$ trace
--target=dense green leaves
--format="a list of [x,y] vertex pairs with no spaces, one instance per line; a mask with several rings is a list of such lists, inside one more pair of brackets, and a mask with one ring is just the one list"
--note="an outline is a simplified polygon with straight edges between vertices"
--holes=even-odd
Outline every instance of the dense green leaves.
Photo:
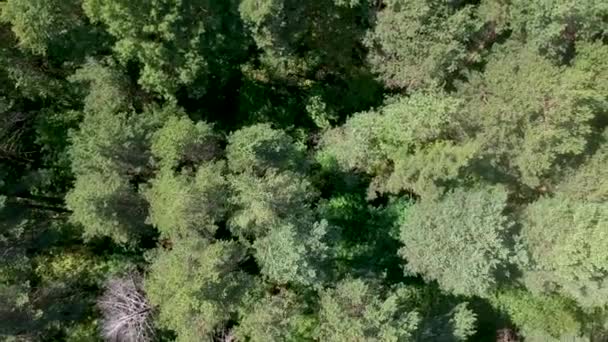
[[457,190],[448,194],[439,201],[423,201],[407,211],[401,227],[401,241],[405,244],[400,253],[407,261],[406,270],[421,274],[425,279],[437,281],[441,287],[456,294],[473,295],[483,295],[496,285],[499,279],[507,275],[507,268],[514,253],[508,237],[512,226],[511,220],[505,215],[507,195],[502,189],[474,189],[469,191]]
[[86,14],[93,21],[105,24],[108,32],[116,38],[114,49],[118,58],[125,63],[129,61],[140,63],[142,67],[139,82],[145,89],[156,92],[169,97],[173,96],[180,86],[190,86],[192,95],[199,96],[204,94],[206,79],[210,72],[209,67],[222,65],[210,59],[229,56],[220,56],[223,51],[233,52],[229,48],[241,49],[238,45],[238,32],[231,31],[238,27],[228,15],[235,10],[232,1],[164,1],[160,2],[134,1],[85,0],[83,6]]
[[537,187],[546,184],[546,179],[554,175],[559,169],[560,165],[585,152],[594,129],[592,122],[605,108],[605,99],[587,82],[592,74],[570,69],[559,68],[524,47],[503,47],[489,62],[484,73],[472,73],[469,82],[461,86],[461,95],[467,100],[468,130],[476,133],[476,139],[484,151],[483,164],[493,169],[487,176],[494,178],[514,178],[531,187]]
[[44,54],[47,50],[49,45],[55,42],[69,39],[66,35],[68,31],[76,27],[82,19],[80,16],[80,1],[76,0],[54,0],[50,1],[28,0],[11,0],[3,3],[1,9],[0,21],[11,23],[11,30],[19,40],[20,46],[35,53]]
[[235,314],[244,295],[251,281],[251,277],[239,270],[238,265],[245,257],[244,251],[238,244],[231,242],[219,242],[211,244],[195,237],[187,240],[183,240],[170,251],[164,251],[156,258],[146,282],[146,290],[153,305],[159,306],[159,324],[178,333],[178,341],[199,341],[209,339],[216,329],[220,329]]
[[153,155],[160,160],[162,167],[175,168],[184,164],[197,165],[202,162],[210,160],[217,156],[220,152],[219,141],[219,137],[213,131],[212,126],[202,122],[194,123],[186,117],[170,117],[161,129],[155,133],[151,147]]
[[608,273],[606,267],[606,254],[603,247],[606,239],[606,227],[608,227],[608,205],[604,202],[598,203],[588,202],[583,200],[575,201],[561,196],[553,198],[542,198],[526,208],[522,233],[530,254],[532,264],[525,278],[529,287],[538,291],[545,289],[554,289],[574,298],[584,307],[605,305],[606,281]]
[[448,2],[429,0],[406,1],[402,0],[385,1],[385,8],[378,12],[374,29],[367,34],[366,44],[371,51],[370,62],[380,78],[388,88],[402,88],[413,89],[445,83],[452,74],[458,73],[466,64],[478,61],[480,57],[476,52],[468,51],[468,46],[481,28],[481,22],[474,17],[473,9],[470,5],[459,8]]
[[66,203],[68,208],[73,211],[71,220],[85,227],[84,236],[88,238],[98,236],[109,236],[118,242],[125,243],[131,239],[135,239],[145,234],[146,228],[144,222],[146,215],[146,208],[145,203],[138,195],[131,185],[117,174],[104,174],[94,173],[78,177],[74,185],[74,189],[66,196]]
[[604,39],[608,33],[606,29],[606,15],[608,11],[608,6],[605,2],[592,0],[588,1],[551,0],[535,1],[534,2],[517,0],[511,4],[510,13],[513,30],[531,45],[550,57],[558,59],[567,59],[576,43],[586,40]]
[[583,316],[576,309],[571,301],[563,297],[551,295],[542,295],[534,296],[525,291],[519,290],[505,290],[497,293],[491,300],[498,308],[509,315],[515,324],[519,326],[525,337],[534,340],[571,339],[577,337],[581,332],[581,324],[580,320]]
[[344,341],[362,341],[383,340],[387,341],[412,340],[421,318],[417,312],[411,308],[401,306],[399,293],[394,294],[383,300],[375,294],[372,287],[360,280],[348,280],[338,284],[336,288],[324,292],[321,296],[321,303],[319,334],[319,340]]
[[271,295],[260,298],[257,296],[251,296],[246,299],[245,309],[240,324],[236,327],[235,336],[242,339],[249,340],[253,342],[260,342],[274,340],[291,340],[310,339],[311,335],[310,328],[314,321],[310,316],[305,313],[307,308],[301,298],[286,290],[281,290],[281,292],[275,295]]
[[229,163],[229,168],[234,172],[252,172],[255,174],[263,174],[269,169],[300,171],[305,166],[305,162],[302,147],[294,143],[292,138],[282,131],[273,129],[267,124],[259,124],[244,128],[235,132],[229,137],[226,152]]
[[608,339],[608,240],[608,5],[599,0],[305,0],[0,0],[0,340],[15,341],[301,341],[604,341]]
[[377,111],[356,114],[341,127],[327,132],[324,137],[321,158],[334,158],[344,169],[359,170],[377,176],[370,190],[397,193],[402,190],[409,190],[421,195],[435,196],[440,193],[444,184],[459,176],[461,168],[466,167],[470,159],[475,156],[476,149],[475,144],[469,143],[459,146],[453,146],[452,139],[463,138],[465,134],[459,122],[463,115],[461,101],[441,93],[416,93],[410,97],[401,97],[393,99]]

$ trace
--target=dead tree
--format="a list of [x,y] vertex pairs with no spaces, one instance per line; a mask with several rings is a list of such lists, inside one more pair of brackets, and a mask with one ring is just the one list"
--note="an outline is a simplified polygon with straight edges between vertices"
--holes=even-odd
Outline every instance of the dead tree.
[[154,330],[152,322],[152,308],[147,301],[143,291],[141,278],[138,274],[130,273],[124,276],[110,279],[106,284],[105,291],[98,301],[98,305],[103,317],[101,325],[101,333],[105,340],[111,342],[143,342],[152,341],[154,337]]

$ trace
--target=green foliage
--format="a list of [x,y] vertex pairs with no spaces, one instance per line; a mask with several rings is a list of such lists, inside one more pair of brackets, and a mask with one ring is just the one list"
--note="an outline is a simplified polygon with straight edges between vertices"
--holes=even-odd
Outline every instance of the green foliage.
[[116,173],[124,177],[132,177],[145,171],[150,158],[149,146],[152,133],[158,125],[153,115],[143,115],[107,112],[103,111],[85,116],[77,132],[72,135],[72,146],[70,150],[73,171],[77,176],[95,172],[106,173]]
[[147,90],[156,92],[166,97],[172,97],[180,86],[189,86],[193,95],[198,96],[204,94],[206,79],[212,66],[221,66],[221,62],[217,62],[209,59],[222,57],[222,52],[234,52],[230,49],[240,49],[239,40],[234,38],[239,32],[230,32],[239,27],[228,15],[235,11],[232,1],[183,1],[175,0],[159,2],[116,0],[84,0],[83,5],[85,13],[92,21],[104,24],[109,32],[116,38],[114,49],[116,55],[122,62],[135,61],[141,65],[140,84]]
[[226,149],[226,153],[230,170],[234,172],[252,172],[256,174],[264,174],[268,169],[273,168],[280,170],[287,170],[300,171],[305,166],[302,146],[298,146],[285,132],[273,129],[267,124],[257,124],[242,129],[232,133],[228,139],[228,145]]
[[[507,340],[509,332],[528,341],[603,341],[608,339],[606,228],[608,224],[608,5],[602,0],[309,0],[0,0],[0,341],[96,341],[120,331],[133,337],[133,316],[157,336],[138,336],[137,341],[426,341]],[[132,286],[141,302],[126,311],[121,300],[107,300],[111,282],[120,288],[126,270],[146,276],[142,289]]]
[[361,16],[365,6],[339,6],[332,0],[323,0],[311,2],[307,2],[288,0],[245,0],[240,3],[239,10],[241,15],[252,35],[258,48],[262,50],[260,58],[262,64],[271,78],[293,80],[317,72],[316,78],[322,78],[324,74],[350,67],[355,63],[352,51],[363,32],[362,27],[357,24],[357,19]]
[[341,127],[328,131],[323,138],[320,158],[334,158],[341,167],[348,170],[360,170],[376,176],[372,190],[397,193],[402,190],[412,190],[421,195],[435,196],[445,183],[458,177],[462,168],[466,167],[470,159],[474,157],[477,145],[470,143],[455,147],[452,142],[453,137],[464,135],[459,120],[463,115],[461,102],[440,92],[414,93],[411,97],[400,97],[393,99],[377,111],[356,114]]
[[174,174],[171,170],[163,169],[151,182],[151,186],[144,192],[144,196],[150,205],[150,223],[156,227],[164,237],[175,238],[181,237],[185,238],[192,234],[197,233],[204,237],[211,238],[217,229],[216,223],[224,218],[227,210],[228,200],[227,194],[229,193],[228,184],[223,174],[225,167],[224,163],[218,162],[200,166],[195,175],[181,174]]
[[399,293],[389,295],[384,299],[377,295],[373,287],[360,280],[347,280],[337,284],[336,289],[329,289],[321,293],[319,319],[318,339],[326,341],[372,341],[376,340],[389,341],[411,341],[422,317],[413,308],[404,307]]
[[347,194],[332,196],[329,200],[319,202],[318,210],[320,216],[328,220],[330,225],[334,227],[332,242],[332,249],[336,262],[337,273],[342,274],[366,277],[377,277],[389,282],[400,281],[403,277],[403,272],[397,252],[401,245],[398,239],[399,235],[399,229],[397,219],[399,215],[403,215],[412,203],[406,199],[392,200],[388,205],[377,208],[366,203],[364,194]]
[[261,273],[273,283],[283,285],[289,283],[302,284],[318,288],[326,278],[324,267],[325,260],[328,256],[328,246],[323,241],[328,229],[326,220],[321,222],[299,226],[288,224],[276,226],[265,236],[257,239],[253,244],[256,260],[261,268]]
[[238,270],[238,264],[243,261],[245,255],[243,247],[234,242],[223,242],[209,243],[199,238],[192,238],[177,242],[171,251],[160,251],[151,267],[145,283],[145,288],[151,303],[159,308],[159,324],[161,328],[171,329],[177,333],[177,341],[193,341],[209,340],[216,329],[221,329],[222,325],[235,315],[252,280],[250,276]]
[[[579,201],[586,201],[602,203],[608,200],[608,171],[606,167],[608,164],[608,148],[604,145],[607,143],[602,143],[598,148],[597,152],[591,156],[578,168],[567,173],[564,181],[557,186],[557,190],[569,198]],[[608,137],[608,134],[603,135]]]
[[290,172],[281,173],[271,170],[263,177],[257,177],[247,174],[238,175],[229,179],[234,191],[234,195],[231,199],[231,203],[237,208],[230,221],[231,228],[237,235],[246,236],[258,236],[267,233],[273,226],[282,221],[293,222],[307,222],[310,215],[310,204],[316,196],[315,190],[307,179],[301,176]]
[[72,169],[76,178],[73,188],[66,197],[67,206],[73,211],[72,221],[83,225],[85,237],[108,236],[121,243],[132,242],[150,232],[144,221],[147,215],[147,205],[138,192],[138,184],[149,177],[151,169],[150,161],[151,157],[150,146],[153,133],[160,125],[162,119],[172,114],[172,108],[160,110],[151,110],[144,114],[134,114],[103,112],[90,113],[86,115],[77,132],[72,135],[72,145],[69,152],[72,160]]
[[[606,63],[608,56],[608,46],[599,42],[587,43],[582,42],[577,44],[576,49],[576,54],[573,63],[573,68],[587,76],[585,80],[589,82],[589,87],[596,90],[600,95],[607,96],[608,90],[608,63]],[[604,118],[606,115],[604,110],[604,112]]]
[[561,165],[569,162],[586,151],[594,129],[592,122],[606,107],[605,99],[587,82],[592,75],[576,70],[557,67],[524,47],[510,45],[502,47],[491,58],[484,73],[471,73],[468,82],[461,85],[459,94],[466,102],[467,123],[466,130],[475,136],[476,141],[484,152],[480,157],[480,165],[488,170],[484,176],[496,180],[506,181],[514,179],[530,187],[546,185],[548,178],[555,176]]
[[46,53],[49,45],[54,41],[66,39],[66,33],[77,26],[82,19],[79,16],[79,12],[80,0],[51,0],[47,1],[33,0],[9,0],[2,4],[0,15],[0,20],[11,24],[12,31],[19,40],[20,46],[35,53],[42,54]]
[[84,111],[91,114],[104,112],[111,113],[115,113],[128,110],[130,106],[129,89],[129,81],[118,67],[107,66],[94,60],[90,60],[80,68],[68,79],[72,82],[79,83],[89,83],[88,91],[84,99]]
[[74,223],[81,224],[84,228],[84,237],[88,239],[97,236],[107,236],[120,243],[126,243],[137,239],[150,233],[149,229],[144,223],[147,212],[146,204],[139,196],[134,188],[119,175],[115,173],[104,174],[90,173],[78,177],[75,182],[74,187],[66,196],[67,207],[72,211],[71,219]]
[[442,288],[460,295],[474,295],[485,296],[505,275],[514,253],[508,237],[513,223],[505,214],[507,197],[506,192],[500,188],[455,190],[438,201],[421,201],[408,210],[401,227],[401,240],[404,245],[399,254],[407,261],[406,267],[408,271],[421,274],[426,280],[436,280]]
[[239,339],[255,342],[259,342],[285,340],[308,340],[312,339],[310,327],[312,319],[305,314],[306,308],[301,298],[286,290],[282,290],[281,292],[275,295],[268,295],[261,298],[258,296],[251,296],[247,297],[240,323],[235,329],[235,336]]
[[367,35],[365,44],[371,51],[368,60],[387,88],[402,88],[413,89],[442,84],[450,79],[451,75],[456,74],[469,63],[479,61],[480,55],[468,50],[468,46],[482,26],[480,21],[475,18],[472,6],[458,8],[449,2],[426,0],[405,1],[401,0],[385,1],[385,8],[378,12],[374,28]]
[[152,143],[151,149],[154,156],[160,160],[162,167],[174,168],[182,164],[198,165],[200,163],[208,161],[215,157],[220,153],[219,138],[213,131],[213,126],[203,122],[193,123],[190,119],[183,117],[170,117],[160,130],[155,133]]
[[510,8],[511,26],[516,35],[520,36],[539,51],[553,58],[562,59],[572,52],[574,45],[580,41],[600,39],[605,38],[608,34],[606,27],[608,10],[608,5],[603,1],[590,0],[586,1],[560,0],[527,1],[522,0],[512,1]]
[[607,255],[603,247],[606,242],[605,230],[608,224],[608,205],[604,202],[595,203],[582,200],[578,201],[561,196],[541,198],[527,207],[524,214],[522,232],[523,240],[530,255],[531,264],[526,273],[526,285],[536,291],[555,290],[573,298],[583,307],[600,307],[606,304],[606,281],[608,273],[606,266]]
[[7,205],[5,196],[0,196],[0,247],[3,252],[0,256],[0,338],[7,338],[11,336],[18,336],[20,332],[34,334],[34,321],[31,317],[38,315],[30,297],[30,278],[33,273],[32,264],[26,253],[27,243],[26,245],[27,222],[24,218],[14,212],[11,207]]
[[235,191],[231,201],[236,209],[229,222],[232,233],[242,238],[255,240],[252,245],[255,257],[261,268],[261,273],[274,283],[281,284],[292,282],[315,286],[324,278],[324,264],[328,253],[324,238],[329,228],[326,221],[315,222],[310,203],[316,196],[316,192],[308,180],[297,174],[288,171],[280,173],[271,168],[263,177],[256,177],[246,173],[229,178],[229,182]]
[[508,314],[512,321],[519,327],[526,338],[534,336],[543,335],[547,336],[547,340],[551,338],[557,340],[580,335],[581,331],[581,314],[577,311],[576,306],[571,300],[559,296],[551,295],[533,295],[526,291],[522,290],[506,290],[498,292],[494,295],[490,297],[490,301],[500,310]]

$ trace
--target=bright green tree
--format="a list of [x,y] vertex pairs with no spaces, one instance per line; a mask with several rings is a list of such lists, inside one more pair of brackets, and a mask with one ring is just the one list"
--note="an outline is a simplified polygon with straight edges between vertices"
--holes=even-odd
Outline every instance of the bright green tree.
[[151,232],[145,223],[147,212],[147,205],[139,193],[139,185],[151,178],[153,167],[151,163],[152,154],[150,145],[153,135],[160,127],[163,119],[172,115],[177,109],[168,107],[163,109],[151,109],[141,114],[104,112],[86,113],[78,131],[72,135],[72,145],[69,151],[72,163],[72,170],[76,177],[74,186],[66,197],[68,207],[73,211],[72,221],[83,225],[86,237],[101,236],[110,236],[122,244]]
[[499,310],[508,314],[513,323],[517,325],[526,339],[543,341],[575,340],[582,332],[582,319],[584,319],[582,313],[578,311],[576,304],[569,299],[554,295],[534,295],[524,290],[507,289],[499,291],[490,298],[491,303]]
[[281,173],[271,170],[263,177],[257,177],[246,174],[230,177],[229,181],[234,191],[234,195],[231,199],[232,204],[237,208],[230,220],[231,228],[237,235],[246,236],[258,236],[263,235],[273,228],[273,226],[282,221],[290,222],[307,221],[311,216],[310,206],[316,195],[316,191],[308,180],[301,176],[290,172]]
[[152,153],[160,162],[162,167],[174,168],[185,165],[196,166],[219,156],[221,152],[219,144],[219,136],[213,132],[213,126],[204,122],[195,123],[184,116],[173,116],[166,121],[161,129],[156,132],[153,138],[151,147]]
[[221,329],[231,319],[235,318],[244,296],[252,283],[252,277],[239,270],[239,263],[243,262],[246,256],[245,249],[239,243],[222,241],[211,243],[199,238],[190,238],[173,244],[171,251],[160,251],[153,263],[145,282],[145,289],[151,303],[158,307],[158,323],[161,328],[173,330],[177,335],[177,341],[195,341],[210,340],[214,332]]
[[526,285],[535,292],[553,289],[573,298],[583,307],[600,307],[606,304],[608,273],[606,262],[608,255],[603,247],[606,242],[606,227],[608,227],[608,205],[604,202],[591,202],[571,199],[561,195],[552,198],[544,197],[526,207],[522,223],[522,237],[529,254],[530,264],[525,273]]
[[273,295],[252,295],[247,297],[241,313],[241,317],[239,325],[235,329],[235,336],[240,339],[256,342],[287,340],[308,340],[312,339],[311,332],[311,327],[315,322],[311,315],[306,313],[307,309],[305,299],[286,289],[281,289],[280,293]]
[[291,224],[282,224],[274,226],[268,234],[257,239],[253,244],[255,258],[261,268],[261,273],[273,283],[283,285],[290,283],[307,285],[313,287],[319,287],[327,278],[327,259],[329,252],[325,239],[328,229],[327,221],[311,223],[301,223],[299,227]]
[[154,225],[164,237],[172,238],[187,237],[195,233],[207,238],[212,238],[217,228],[216,224],[224,219],[227,211],[229,190],[228,184],[223,174],[225,167],[225,163],[211,163],[200,166],[194,175],[182,174],[175,174],[171,171],[164,169],[152,180],[149,188],[145,190],[144,196],[150,205],[150,223]]
[[111,65],[111,63],[104,63],[93,60],[89,60],[78,69],[69,79],[72,82],[79,86],[85,84],[89,87],[82,87],[84,100],[84,112],[89,113],[98,113],[102,112],[115,113],[129,110],[131,105],[130,90],[130,85],[128,79],[121,68]]
[[404,245],[400,252],[401,256],[406,260],[406,271],[421,274],[427,281],[436,280],[442,288],[458,295],[488,295],[489,291],[508,275],[508,268],[514,254],[509,237],[514,222],[505,214],[507,203],[507,193],[501,188],[485,188],[466,190],[459,189],[445,195],[440,201],[423,201],[408,209],[401,226],[401,241]]
[[398,293],[388,295],[385,299],[379,296],[376,289],[361,280],[346,280],[337,284],[336,289],[329,289],[321,293],[318,332],[318,338],[322,340],[347,342],[345,341],[412,341],[421,320],[419,313],[412,307],[403,306],[402,299]]
[[11,29],[19,41],[20,46],[35,53],[41,54],[45,54],[50,44],[59,42],[68,38],[67,33],[81,24],[82,19],[79,0],[52,0],[48,1],[32,0],[9,0],[2,4],[0,15],[0,21],[11,23]]
[[[555,187],[557,191],[574,200],[580,201],[605,202],[608,198],[608,170],[605,165],[608,165],[608,149],[605,143],[600,143],[597,149],[597,152],[587,158],[585,162],[577,168],[567,172],[564,180]],[[608,137],[608,131],[603,135]]]
[[412,191],[420,195],[432,197],[441,193],[451,181],[458,179],[476,153],[477,148],[475,143],[467,142],[457,145],[456,143],[467,138],[460,122],[465,118],[461,101],[440,92],[417,92],[410,97],[399,97],[392,99],[376,111],[355,114],[341,127],[328,131],[322,139],[322,149],[319,156],[322,160],[329,158],[334,159],[342,169],[362,171],[376,177],[372,183],[371,191],[399,193],[402,189]]
[[72,212],[71,219],[73,223],[81,224],[84,228],[84,238],[90,238],[100,236],[108,236],[120,243],[132,242],[151,233],[150,229],[144,224],[147,213],[147,207],[145,202],[139,195],[136,189],[118,174],[110,171],[106,174],[94,173],[78,176],[75,182],[74,187],[66,197],[66,205]]

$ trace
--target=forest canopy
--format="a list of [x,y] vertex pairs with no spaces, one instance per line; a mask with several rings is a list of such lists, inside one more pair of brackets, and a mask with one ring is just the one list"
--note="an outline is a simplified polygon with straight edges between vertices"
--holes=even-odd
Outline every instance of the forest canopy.
[[608,339],[608,1],[593,0],[0,0],[0,341],[110,341],[115,342],[198,341],[405,341],[418,342],[499,341],[604,341]]

